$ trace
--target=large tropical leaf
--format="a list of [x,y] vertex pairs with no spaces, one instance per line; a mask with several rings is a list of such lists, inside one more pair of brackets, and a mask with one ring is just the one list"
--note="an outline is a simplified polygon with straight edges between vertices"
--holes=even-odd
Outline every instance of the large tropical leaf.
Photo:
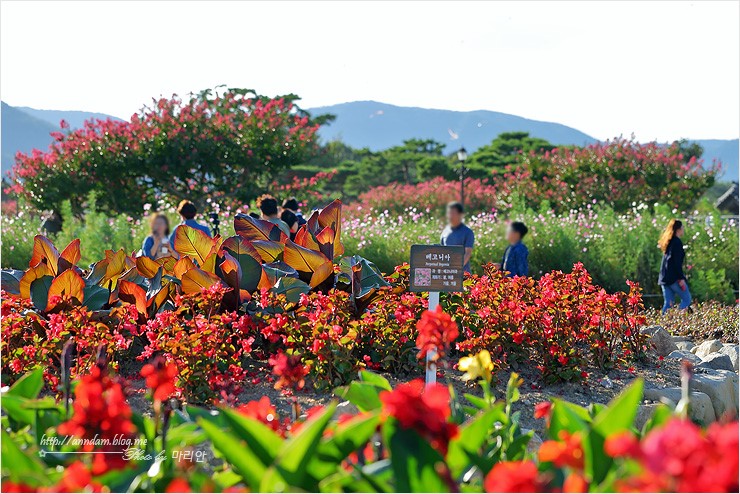
[[146,278],[150,278],[154,277],[161,267],[158,263],[146,256],[140,256],[135,259],[136,264],[136,268],[141,275]]
[[340,240],[341,236],[341,213],[342,203],[337,199],[321,210],[318,216],[318,224],[321,229],[330,228],[334,233],[334,256],[340,256],[345,252]]
[[176,278],[181,279],[184,274],[191,269],[197,267],[193,261],[190,257],[184,256],[178,259],[173,268],[173,273]]
[[8,293],[19,295],[20,293],[20,281],[25,273],[19,270],[13,269],[3,269],[0,273],[0,284],[2,285],[2,289]]
[[54,279],[53,276],[43,276],[33,281],[30,286],[30,297],[35,307],[41,310],[46,310],[48,301],[48,294],[51,287],[51,284]]
[[333,274],[333,263],[321,253],[300,246],[289,240],[285,243],[284,258],[285,263],[292,267],[298,272],[301,279],[309,284],[312,288],[319,285]]
[[57,249],[49,239],[42,235],[36,235],[34,238],[34,242],[32,256],[29,262],[29,267],[34,267],[44,262],[49,268],[49,274],[55,277],[58,273],[58,260],[60,255]]
[[107,287],[110,283],[111,288],[114,288],[118,279],[125,273],[131,269],[136,267],[136,263],[131,257],[127,256],[124,250],[122,249],[114,253],[112,250],[106,250],[106,260],[108,261],[105,274],[100,282],[101,286]]
[[60,255],[58,271],[61,272],[74,266],[81,260],[80,243],[80,239],[75,239],[67,245]]
[[293,268],[282,261],[277,261],[272,263],[262,265],[262,272],[260,281],[258,287],[260,289],[270,289],[275,286],[275,285],[280,278],[287,277],[299,279],[299,273]]
[[20,296],[24,299],[31,299],[31,286],[33,282],[45,276],[52,276],[51,271],[47,264],[43,263],[39,263],[37,266],[29,268],[22,276],[19,282],[19,290]]
[[298,245],[305,247],[312,250],[319,250],[319,245],[313,235],[309,230],[307,224],[300,227],[295,236],[294,242]]
[[118,286],[118,297],[121,301],[135,305],[138,313],[145,316],[147,315],[147,298],[145,290],[135,283],[125,280],[120,280]]
[[181,278],[182,284],[182,289],[185,294],[196,293],[213,285],[220,282],[220,280],[216,275],[207,272],[195,267],[186,272]]
[[235,258],[243,254],[253,257],[257,262],[262,263],[263,261],[258,252],[254,247],[251,242],[237,235],[227,238],[220,247],[229,251]]
[[81,304],[85,298],[84,294],[85,282],[73,268],[69,268],[58,276],[54,278],[50,285],[47,297],[48,302],[47,309],[54,308],[51,304],[51,298],[55,296],[68,297],[76,300],[77,304]]
[[309,285],[299,279],[287,277],[280,277],[272,289],[276,293],[285,295],[288,302],[297,303],[300,301],[301,295],[309,292],[311,288]]
[[250,293],[257,289],[262,275],[262,269],[261,265],[255,258],[248,254],[233,254],[227,248],[222,251],[222,257],[224,260],[219,266],[223,274],[224,279],[228,286]]
[[320,231],[318,235],[316,235],[316,241],[318,242],[319,248],[318,250],[323,254],[329,259],[334,259],[334,247],[335,233],[331,227],[326,227]]
[[237,214],[234,220],[234,229],[236,234],[247,240],[253,241],[258,240],[271,241],[280,241],[282,231],[273,223],[242,214]]
[[256,250],[264,263],[270,263],[279,260],[283,257],[284,247],[282,243],[270,241],[251,241],[252,245]]
[[201,230],[184,225],[180,225],[175,231],[174,249],[182,256],[190,256],[198,262],[203,270],[206,264],[208,256],[212,251],[214,240]]

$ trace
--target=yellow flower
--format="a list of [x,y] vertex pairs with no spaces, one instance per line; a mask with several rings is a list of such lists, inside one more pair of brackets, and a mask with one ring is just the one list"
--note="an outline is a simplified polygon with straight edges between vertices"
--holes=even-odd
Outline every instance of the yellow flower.
[[464,380],[470,380],[478,378],[481,378],[490,383],[494,366],[490,354],[487,350],[483,350],[476,354],[461,358],[458,363],[458,368],[466,373],[462,376]]

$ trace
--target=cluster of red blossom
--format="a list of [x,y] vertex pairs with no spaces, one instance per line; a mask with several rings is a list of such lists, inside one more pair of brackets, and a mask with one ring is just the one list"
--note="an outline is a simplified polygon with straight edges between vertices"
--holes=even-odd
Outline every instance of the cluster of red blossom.
[[[679,208],[687,208],[711,185],[720,165],[714,164],[710,170],[704,170],[700,159],[683,157],[676,145],[667,147],[654,143],[642,144],[626,139],[618,139],[581,148],[559,148],[554,150],[523,155],[519,166],[506,168],[498,179],[469,179],[465,180],[466,206],[470,211],[483,212],[505,208],[516,194],[534,208],[546,200],[557,210],[566,211],[594,201],[603,202],[621,211],[628,209],[635,203],[666,203]],[[459,183],[439,177],[417,184],[404,184],[396,183],[375,187],[360,195],[361,212],[371,209],[399,213],[411,208],[439,211],[446,203],[459,198]]]

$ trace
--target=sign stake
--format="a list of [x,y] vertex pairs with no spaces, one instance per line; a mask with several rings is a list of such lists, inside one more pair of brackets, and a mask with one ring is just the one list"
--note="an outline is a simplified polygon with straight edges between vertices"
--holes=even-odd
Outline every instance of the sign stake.
[[[426,371],[425,378],[427,387],[431,386],[437,382],[437,366],[435,361],[432,361],[436,355],[436,350],[429,350],[426,354]],[[428,309],[430,311],[436,311],[439,301],[440,293],[435,291],[436,292],[429,292]]]

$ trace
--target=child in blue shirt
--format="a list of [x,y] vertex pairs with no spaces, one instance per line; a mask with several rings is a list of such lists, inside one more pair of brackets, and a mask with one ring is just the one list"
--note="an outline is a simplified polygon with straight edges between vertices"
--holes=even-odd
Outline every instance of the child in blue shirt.
[[506,238],[509,243],[505,251],[501,265],[502,270],[509,273],[506,275],[510,277],[519,276],[527,276],[529,271],[528,264],[528,250],[522,240],[529,230],[524,223],[516,221],[509,224],[507,228]]

